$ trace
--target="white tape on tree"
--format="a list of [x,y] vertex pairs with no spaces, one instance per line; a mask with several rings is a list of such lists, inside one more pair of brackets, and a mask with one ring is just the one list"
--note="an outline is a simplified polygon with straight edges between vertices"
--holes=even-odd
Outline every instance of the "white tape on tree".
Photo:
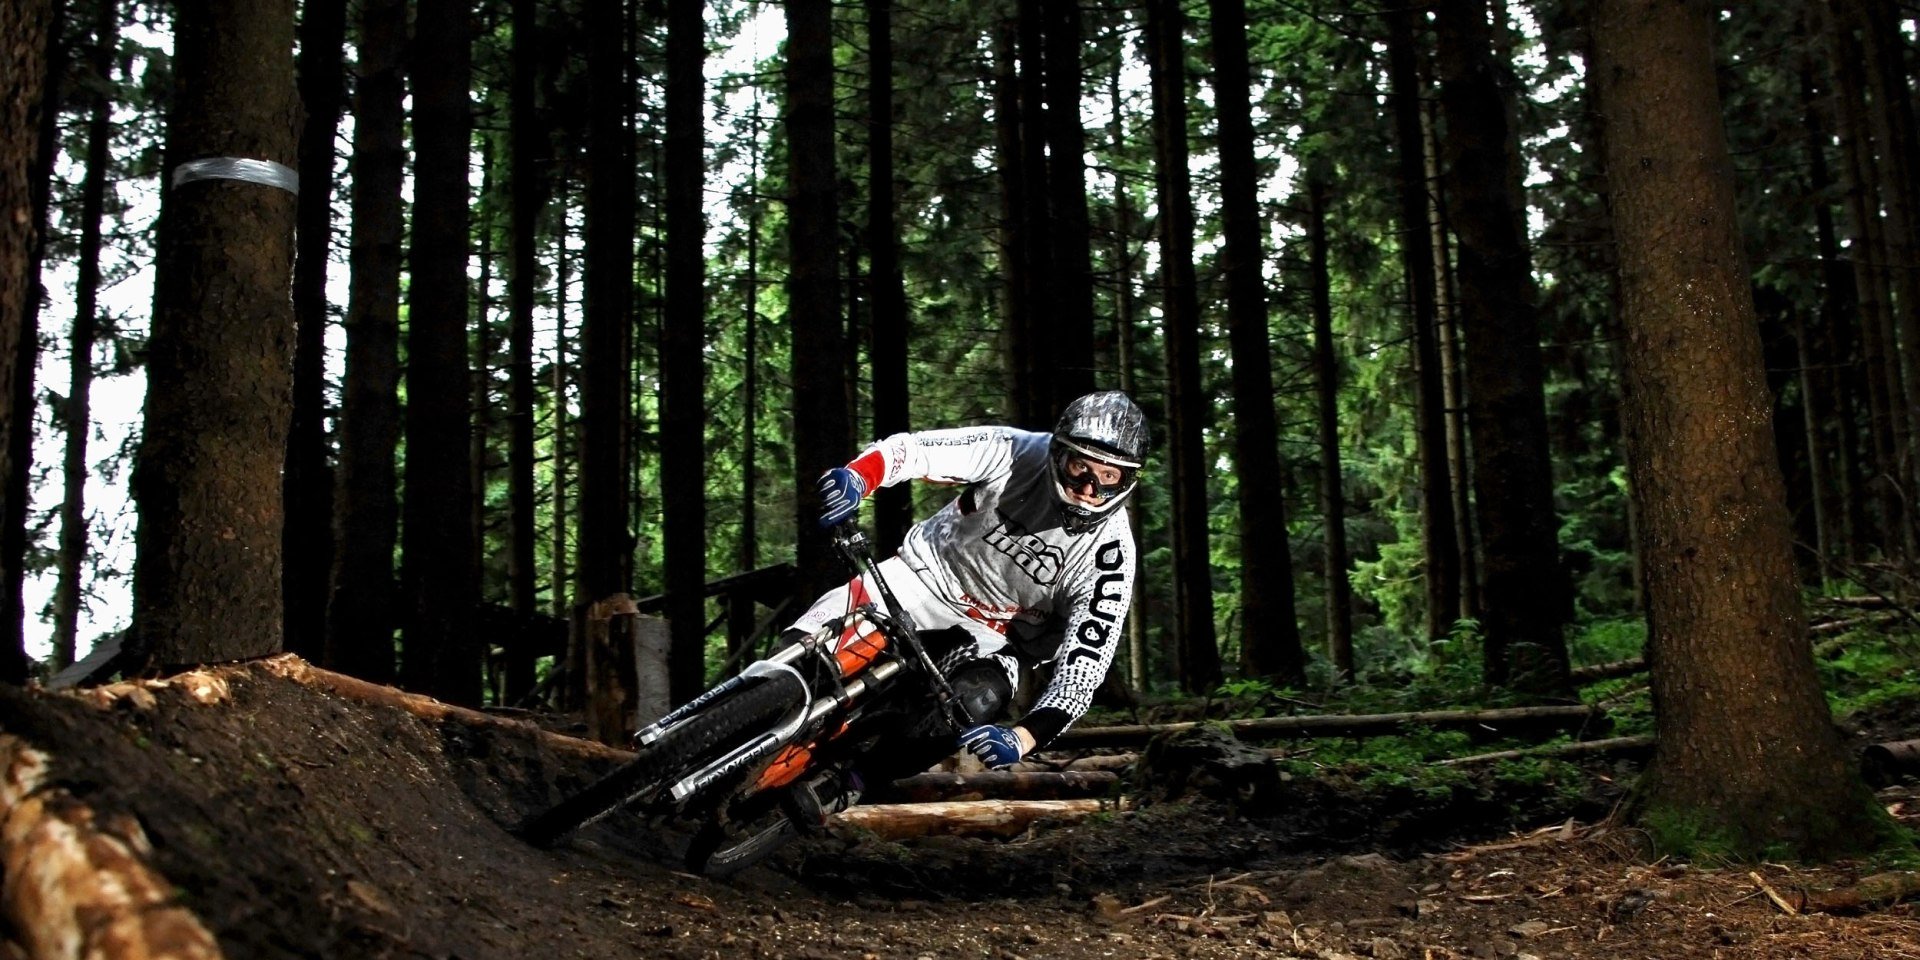
[[298,196],[299,190],[299,175],[294,169],[273,161],[243,158],[217,157],[190,161],[175,168],[171,184],[176,187],[195,181],[217,179],[235,180],[256,183],[281,189]]

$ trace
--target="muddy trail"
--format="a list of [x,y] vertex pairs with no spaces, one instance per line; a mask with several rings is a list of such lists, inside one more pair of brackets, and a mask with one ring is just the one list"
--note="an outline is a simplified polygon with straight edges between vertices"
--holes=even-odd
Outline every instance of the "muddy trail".
[[[528,725],[437,720],[316,685],[298,661],[288,658],[64,694],[0,687],[0,744],[5,956],[425,957],[429,958],[616,957],[894,958],[1295,957],[1329,958],[1724,956],[1920,957],[1920,919],[1904,904],[1844,916],[1796,909],[1809,893],[1852,886],[1870,867],[1715,869],[1647,863],[1637,835],[1596,824],[1631,771],[1599,763],[1588,790],[1481,786],[1433,794],[1356,789],[1330,778],[1210,785],[1213,796],[1162,796],[1070,826],[1037,825],[1013,840],[946,838],[893,842],[858,836],[806,839],[728,882],[678,871],[680,835],[616,814],[554,850],[533,849],[510,834],[511,826],[612,767],[615,752],[576,746]],[[1894,816],[1920,823],[1920,798],[1894,787],[1882,794]]]

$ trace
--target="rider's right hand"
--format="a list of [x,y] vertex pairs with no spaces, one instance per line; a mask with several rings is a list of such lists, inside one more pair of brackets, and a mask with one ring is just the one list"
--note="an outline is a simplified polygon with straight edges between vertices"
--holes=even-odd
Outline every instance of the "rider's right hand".
[[844,466],[833,468],[821,476],[818,486],[822,506],[819,524],[824,528],[831,528],[850,519],[857,513],[860,502],[866,491],[866,482],[860,474]]

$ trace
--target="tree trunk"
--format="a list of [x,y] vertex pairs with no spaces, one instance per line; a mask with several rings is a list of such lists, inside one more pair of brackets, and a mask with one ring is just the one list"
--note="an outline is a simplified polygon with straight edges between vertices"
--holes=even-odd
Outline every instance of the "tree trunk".
[[402,185],[404,164],[403,65],[407,11],[406,0],[367,0],[361,13],[353,156],[351,162],[352,212],[349,303],[345,320],[346,353],[342,392],[336,519],[338,548],[333,567],[326,666],[381,684],[395,676],[394,553],[397,536],[398,502],[394,460],[399,438],[399,308],[403,214]]
[[493,395],[493,363],[498,350],[493,324],[492,274],[497,198],[495,192],[493,139],[487,136],[478,142],[481,180],[472,210],[476,220],[470,229],[477,240],[478,275],[473,285],[473,308],[468,337],[471,342],[469,422],[468,431],[469,511],[470,542],[475,545],[470,557],[471,575],[476,588],[476,601],[491,601],[495,597],[489,592],[487,556],[488,505],[487,490],[491,471],[490,452],[494,418]]
[[1493,74],[1486,0],[1440,4],[1437,19],[1442,106],[1445,118],[1451,221],[1458,237],[1459,308],[1468,383],[1473,485],[1484,560],[1485,677],[1488,683],[1546,693],[1564,691],[1567,660],[1562,629],[1571,600],[1559,562],[1544,400],[1544,371],[1528,254],[1518,228],[1522,198],[1512,194],[1508,173],[1508,115]]
[[569,596],[574,593],[573,574],[568,559],[569,478],[577,450],[575,430],[568,417],[572,385],[567,317],[571,306],[570,220],[572,209],[569,192],[564,181],[560,185],[556,224],[556,331],[552,367],[552,525],[550,587],[551,613],[557,618],[568,619],[571,607]]
[[816,528],[821,506],[815,481],[825,471],[846,462],[850,418],[839,375],[845,351],[837,281],[838,226],[834,148],[833,53],[830,5],[823,3],[797,3],[788,5],[787,109],[786,128],[789,159],[789,251],[788,301],[793,402],[797,564],[802,584],[819,589],[838,577],[837,564]]
[[[513,0],[510,12],[513,25],[512,65],[509,90],[510,214],[508,277],[508,478],[509,518],[507,560],[508,603],[521,618],[536,613],[536,546],[535,422],[537,394],[534,378],[534,312],[539,268],[538,249],[540,222],[550,192],[547,145],[535,99],[541,37],[536,0]],[[503,700],[510,704],[519,702],[535,685],[535,656],[518,640],[506,643]],[[565,399],[555,393],[556,411]],[[564,316],[564,306],[555,313]]]
[[[24,504],[12,502],[26,492],[24,457],[17,451],[31,449],[13,438],[31,433],[31,406],[15,395],[17,382],[31,376],[31,360],[22,361],[23,334],[35,332],[26,319],[37,300],[34,269],[37,229],[43,219],[36,215],[34,175],[39,169],[42,110],[51,109],[47,98],[49,34],[57,20],[50,0],[17,0],[0,5],[0,478],[4,478],[8,502],[0,506],[10,532],[17,514],[24,529]],[[24,611],[17,605],[8,611],[8,641],[0,650],[0,681],[25,682],[28,663],[18,624]],[[0,575],[9,596],[16,596],[24,572],[16,567],[20,554],[10,549],[3,559],[9,566]]]
[[[290,410],[293,317],[287,295],[292,266],[296,196],[281,186],[230,179],[177,180],[183,164],[210,158],[247,157],[285,165],[296,161],[298,103],[293,83],[293,0],[190,0],[179,5],[175,31],[175,97],[169,119],[167,181],[157,240],[154,317],[148,347],[148,387],[144,431],[132,483],[140,518],[134,573],[134,638],[148,669],[244,658],[278,651],[282,644],[281,544],[283,512],[280,497]],[[0,356],[12,357],[11,344],[0,342]]]
[[691,700],[706,687],[704,659],[706,554],[705,343],[706,302],[704,188],[704,3],[676,0],[668,6],[668,45],[666,171],[667,314],[662,329],[660,369],[661,449],[666,615],[671,633],[668,688],[674,705]]
[[[1872,158],[1874,149],[1865,103],[1864,51],[1843,16],[1829,16],[1826,23],[1836,78],[1837,131],[1844,156],[1841,171],[1862,333],[1861,341],[1869,408],[1868,420],[1873,456],[1870,499],[1879,513],[1874,527],[1883,532],[1878,546],[1892,548],[1891,531],[1898,529],[1904,511],[1894,488],[1884,477],[1893,473],[1900,454],[1901,422],[1899,402],[1902,395],[1898,363],[1893,358],[1893,321],[1880,204]],[[1825,6],[1813,5],[1817,13]]]
[[1025,154],[1022,141],[1023,121],[1018,55],[1019,31],[1016,19],[996,24],[993,34],[993,92],[997,179],[1000,203],[999,253],[1003,288],[1002,343],[1006,359],[1007,417],[1015,423],[1030,426],[1028,408],[1035,388],[1030,360],[1034,305],[1029,302],[1029,247],[1032,243],[1027,206]]
[[[1127,174],[1115,167],[1113,205],[1115,222],[1113,251],[1116,363],[1119,388],[1130,396],[1139,397],[1135,375],[1136,343],[1135,259],[1133,245],[1135,222]],[[1131,689],[1140,694],[1148,689],[1149,671],[1145,624],[1149,601],[1145,578],[1136,578],[1131,610],[1126,618],[1128,675]],[[1124,102],[1121,85],[1122,59],[1116,57],[1107,84],[1112,111],[1109,129],[1109,147],[1116,155],[1124,144]],[[1141,510],[1130,509],[1129,520],[1136,543],[1144,542]]]
[[1622,278],[1629,469],[1645,526],[1649,651],[1658,746],[1631,813],[1663,845],[1710,843],[1736,856],[1824,856],[1869,848],[1879,834],[1869,797],[1836,735],[1810,654],[1793,563],[1783,484],[1771,436],[1771,404],[1735,213],[1732,175],[1715,84],[1709,7],[1599,0],[1594,22],[1600,102],[1609,121],[1606,154]]
[[90,100],[80,225],[81,232],[74,318],[69,339],[69,390],[64,420],[67,434],[63,464],[64,494],[60,511],[61,528],[57,584],[55,592],[51,666],[57,672],[75,661],[78,617],[82,603],[81,571],[88,544],[85,498],[88,441],[92,423],[90,399],[101,273],[102,227],[112,128],[109,89],[118,39],[118,5],[112,0],[102,0],[97,9],[90,65],[96,86]]
[[578,489],[580,512],[577,534],[579,592],[575,606],[598,602],[630,588],[632,551],[625,453],[628,390],[627,339],[632,323],[634,204],[633,136],[624,119],[629,116],[626,74],[625,0],[590,4],[586,13],[589,32],[588,69],[590,84],[585,209],[584,318],[581,333],[582,396]]
[[1247,481],[1238,485],[1241,568],[1241,667],[1249,677],[1271,677],[1287,687],[1304,687],[1306,662],[1298,627],[1285,502],[1276,483],[1261,479],[1282,477],[1273,396],[1271,349],[1257,167],[1254,155],[1245,0],[1209,0],[1216,70],[1215,99],[1218,109],[1223,249],[1222,268],[1226,276],[1233,377],[1235,462],[1238,474]]
[[402,684],[454,704],[479,705],[482,693],[483,645],[471,625],[479,587],[472,577],[474,544],[469,514],[468,296],[470,77],[471,55],[465,5],[458,0],[423,0],[418,4],[413,58],[414,206],[409,267],[405,432],[406,436],[402,536],[405,623],[401,667]]
[[1021,378],[1027,391],[1018,400],[1013,414],[1017,426],[1044,431],[1053,425],[1052,379],[1056,371],[1056,346],[1050,322],[1058,310],[1053,265],[1055,221],[1052,210],[1047,156],[1046,29],[1048,5],[1040,0],[1017,0],[1021,170],[1023,177],[1019,215],[1024,221],[1025,287],[1017,293],[1026,301],[1027,330],[1022,334],[1024,350],[1010,357],[1010,362],[1026,366]]
[[1189,692],[1212,691],[1222,677],[1213,616],[1212,580],[1207,522],[1207,467],[1203,433],[1205,416],[1199,360],[1200,316],[1193,258],[1194,215],[1188,162],[1184,16],[1177,0],[1148,0],[1146,37],[1150,48],[1163,290],[1164,329],[1169,377],[1168,454],[1173,482],[1174,573],[1180,683]]
[[[759,237],[760,213],[758,198],[750,195],[746,216],[746,267],[743,281],[745,298],[741,395],[742,407],[740,465],[741,515],[735,566],[741,573],[759,568],[759,544],[757,502],[759,483],[758,459],[760,391],[758,340]],[[730,597],[728,660],[737,664],[741,661],[740,650],[755,627],[755,603],[749,592],[741,591]],[[753,113],[749,148],[750,156],[749,191],[758,191],[760,167],[760,118],[757,103]]]
[[1355,672],[1352,631],[1352,605],[1345,517],[1344,478],[1339,443],[1338,400],[1340,364],[1334,347],[1328,254],[1329,242],[1326,218],[1328,186],[1326,169],[1316,164],[1307,170],[1309,268],[1314,334],[1314,362],[1321,475],[1320,498],[1325,544],[1324,575],[1328,653],[1340,681],[1352,682]]
[[1471,460],[1467,450],[1468,432],[1465,420],[1467,406],[1459,340],[1458,314],[1445,197],[1445,184],[1440,174],[1440,147],[1437,135],[1437,106],[1429,100],[1421,111],[1424,151],[1424,176],[1428,193],[1427,214],[1431,227],[1438,360],[1442,397],[1449,493],[1454,520],[1454,539],[1457,552],[1460,582],[1457,613],[1458,618],[1477,619],[1480,608],[1480,581],[1475,528],[1471,499]]
[[1390,33],[1388,51],[1394,116],[1402,262],[1407,284],[1409,322],[1413,330],[1416,438],[1420,468],[1420,500],[1426,607],[1426,636],[1430,642],[1446,638],[1460,610],[1461,568],[1448,455],[1445,391],[1437,325],[1435,271],[1424,133],[1422,126],[1414,8],[1399,4],[1386,11]]
[[[1820,263],[1821,292],[1815,327],[1801,337],[1803,387],[1815,498],[1819,574],[1827,579],[1836,560],[1852,554],[1853,530],[1848,518],[1853,508],[1841,493],[1853,454],[1851,430],[1845,427],[1851,418],[1842,394],[1853,386],[1837,374],[1847,360],[1839,348],[1839,327],[1855,314],[1853,279],[1840,254],[1831,202],[1835,186],[1828,166],[1827,145],[1832,141],[1817,105],[1813,56],[1810,52],[1799,73],[1806,138],[1808,193],[1812,198]],[[1809,21],[1807,34],[1818,37],[1816,25]]]
[[347,0],[310,0],[302,5],[299,29],[298,90],[306,114],[301,132],[299,170],[302,190],[297,202],[297,244],[292,291],[296,331],[292,416],[283,484],[285,501],[283,597],[287,649],[310,660],[324,656],[329,580],[333,557],[333,483],[325,425],[326,331],[329,321],[326,287],[332,236],[333,171],[337,129],[345,95],[343,57]]
[[[908,358],[909,321],[900,262],[894,158],[892,0],[871,0],[868,4],[869,86],[869,190],[867,237],[869,248],[871,296],[871,337],[869,352],[872,374],[873,436],[883,438],[909,429]],[[874,492],[874,519],[877,551],[881,557],[896,554],[912,522],[910,486],[904,484]]]
[[1042,5],[1046,15],[1044,52],[1046,99],[1047,184],[1051,214],[1052,268],[1049,282],[1055,299],[1047,336],[1056,346],[1047,379],[1051,387],[1047,426],[1074,399],[1095,389],[1093,295],[1089,218],[1084,166],[1086,139],[1081,115],[1082,91],[1081,51],[1083,45],[1080,0],[1056,0]]

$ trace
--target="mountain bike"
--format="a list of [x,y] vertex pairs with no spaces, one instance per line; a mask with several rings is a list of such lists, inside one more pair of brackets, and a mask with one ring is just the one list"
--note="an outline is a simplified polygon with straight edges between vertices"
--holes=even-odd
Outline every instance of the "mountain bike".
[[643,728],[635,737],[636,756],[626,764],[521,825],[519,834],[542,847],[621,808],[633,809],[657,823],[675,816],[699,821],[685,856],[689,869],[712,876],[727,876],[759,861],[803,830],[790,792],[826,766],[905,747],[903,741],[952,743],[960,732],[991,718],[975,719],[942,672],[909,614],[895,599],[873,556],[870,540],[850,523],[832,530],[833,544],[857,577],[872,583],[884,608],[870,601],[853,606],[844,616],[789,644]]

